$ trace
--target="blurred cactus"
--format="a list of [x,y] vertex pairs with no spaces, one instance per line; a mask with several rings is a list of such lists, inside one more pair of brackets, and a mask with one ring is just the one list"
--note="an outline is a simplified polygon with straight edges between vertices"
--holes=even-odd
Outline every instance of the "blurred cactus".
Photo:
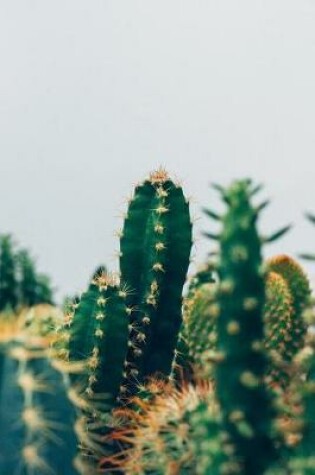
[[17,307],[18,303],[18,285],[16,272],[17,270],[16,256],[12,237],[9,235],[2,235],[0,238],[0,312],[4,310],[7,306],[14,311]]
[[130,291],[127,296],[127,304],[133,311],[130,316],[131,332],[131,344],[127,355],[128,365],[127,370],[129,380],[135,380],[130,392],[134,392],[138,382],[158,373],[167,377],[171,373],[178,335],[182,320],[182,294],[189,263],[192,240],[192,228],[188,202],[185,198],[181,187],[172,181],[164,170],[158,170],[134,190],[134,195],[130,202],[123,228],[120,245],[121,252],[120,263],[122,281]]
[[217,287],[212,276],[212,269],[207,265],[196,274],[191,281],[187,296],[184,302],[184,319],[179,338],[177,353],[177,363],[179,376],[183,371],[183,378],[191,380],[207,379],[213,376],[213,369],[212,358],[213,354],[216,350],[217,336],[217,324],[218,308],[216,300],[216,295]]
[[0,429],[1,437],[0,460],[0,472],[4,474],[15,473],[18,469],[21,474],[41,475],[45,473],[55,474],[66,473],[70,475],[76,473],[72,463],[76,452],[76,440],[73,429],[74,421],[74,413],[66,397],[64,386],[59,374],[52,367],[49,360],[49,343],[56,320],[62,319],[62,314],[54,308],[49,306],[39,306],[23,313],[11,319],[11,332],[9,331],[10,321],[5,322],[7,338],[2,342],[1,349],[6,355],[3,378],[3,382],[0,401]]
[[53,304],[53,293],[49,277],[44,274],[38,274],[34,261],[27,250],[17,250],[14,244],[13,239],[10,235],[0,235],[0,313],[7,307],[12,310],[16,311],[24,307],[30,307],[42,303]]
[[[226,456],[223,450],[228,449],[227,444],[219,434],[219,413],[212,386],[206,383],[195,386],[186,386],[176,390],[170,385],[152,380],[148,383],[147,392],[155,393],[157,384],[159,392],[153,400],[144,400],[137,397],[132,400],[137,410],[123,409],[119,411],[127,422],[126,427],[116,431],[112,434],[112,438],[122,445],[127,444],[128,449],[109,458],[112,465],[117,467],[119,471],[127,475],[137,474],[142,475],[152,473],[156,475],[173,474],[191,474],[202,475],[208,473],[215,474],[223,473],[220,469]],[[108,462],[105,457],[103,463]]]
[[[223,427],[229,435],[235,450],[236,457],[242,465],[241,473],[245,475],[261,475],[272,462],[275,454],[270,434],[273,412],[267,391],[263,384],[266,368],[266,358],[262,349],[263,339],[264,278],[262,271],[261,244],[262,240],[258,234],[256,224],[261,207],[255,207],[252,203],[252,197],[256,191],[250,181],[236,181],[227,189],[219,188],[220,194],[227,207],[227,211],[221,218],[216,215],[216,219],[222,221],[222,229],[219,235],[207,234],[210,238],[220,240],[220,253],[218,271],[220,282],[218,297],[218,361],[216,372],[217,393],[223,416]],[[283,231],[275,234],[271,239],[283,233]]]
[[52,291],[49,277],[43,274],[38,274],[36,270],[34,262],[27,250],[21,250],[17,255],[17,262],[19,274],[19,295],[20,305],[23,307],[30,307],[42,303],[53,304],[53,293]]
[[290,352],[291,359],[303,346],[307,328],[302,316],[303,312],[307,306],[311,293],[310,283],[308,278],[300,264],[290,257],[286,255],[280,255],[268,260],[266,266],[268,271],[274,272],[283,277],[287,284],[292,298],[292,302],[293,312],[291,320],[291,328],[290,351],[289,349],[289,344],[287,344],[288,351]]
[[292,332],[293,322],[294,317],[293,310],[293,299],[287,282],[281,275],[272,271],[267,273],[265,282],[266,288],[266,298],[264,308],[265,337],[264,342],[265,347],[268,351],[270,362],[268,372],[268,381],[272,384],[280,385],[285,390],[290,380],[290,370],[295,352],[295,336]]
[[298,364],[302,373],[306,374],[306,378],[302,378],[297,384],[295,390],[299,393],[301,406],[300,417],[297,418],[295,424],[300,423],[300,433],[299,442],[296,446],[293,456],[289,462],[289,466],[292,474],[305,475],[313,475],[315,472],[315,384],[315,316],[314,309],[310,308],[305,313],[305,322],[309,329],[306,340],[306,346],[296,355],[296,364]]

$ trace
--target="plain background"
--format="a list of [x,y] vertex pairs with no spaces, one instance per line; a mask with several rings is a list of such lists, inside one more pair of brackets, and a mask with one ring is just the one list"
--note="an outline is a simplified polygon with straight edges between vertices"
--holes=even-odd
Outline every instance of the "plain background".
[[20,244],[31,249],[37,258],[39,269],[50,274],[61,295],[82,289],[95,266],[103,262],[115,270],[118,262],[114,255],[119,243],[113,231],[120,227],[125,197],[129,195],[135,183],[160,164],[181,179],[188,195],[193,197],[192,211],[196,217],[196,262],[201,261],[213,245],[199,236],[201,230],[214,230],[200,212],[201,206],[216,206],[217,200],[208,183],[213,181],[227,184],[232,178],[251,177],[267,186],[261,197],[271,197],[273,201],[260,224],[262,232],[267,233],[289,222],[295,222],[295,229],[278,244],[267,249],[266,254],[315,251],[315,230],[302,218],[305,210],[315,210],[315,65],[315,0],[306,0],[0,0],[0,232],[12,232]]

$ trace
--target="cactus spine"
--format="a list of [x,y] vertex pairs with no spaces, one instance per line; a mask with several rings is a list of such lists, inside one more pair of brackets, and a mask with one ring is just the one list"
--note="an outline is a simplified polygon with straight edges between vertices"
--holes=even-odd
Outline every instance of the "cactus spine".
[[189,263],[192,240],[192,225],[190,220],[189,205],[180,186],[174,184],[163,169],[151,174],[144,183],[136,187],[133,197],[130,202],[121,237],[121,255],[120,259],[121,279],[130,291],[127,302],[134,311],[131,315],[131,344],[128,354],[129,369],[133,372],[135,384],[156,373],[166,376],[171,372],[179,329],[182,321],[182,292]]

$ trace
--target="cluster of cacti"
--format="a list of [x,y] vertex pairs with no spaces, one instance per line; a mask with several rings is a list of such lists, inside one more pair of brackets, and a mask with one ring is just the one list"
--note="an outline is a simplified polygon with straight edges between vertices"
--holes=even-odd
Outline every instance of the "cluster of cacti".
[[[189,207],[180,186],[174,184],[163,170],[150,175],[149,179],[137,187],[130,202],[121,236],[120,279],[107,273],[104,268],[98,269],[93,278],[87,291],[76,304],[58,333],[59,337],[55,344],[55,357],[59,362],[59,369],[68,374],[71,387],[72,400],[79,410],[77,432],[82,448],[82,455],[78,461],[78,469],[83,473],[90,473],[97,464],[100,456],[115,451],[115,444],[105,443],[103,439],[112,432],[114,424],[112,412],[116,407],[127,403],[127,399],[138,391],[138,387],[155,374],[168,380],[171,373],[179,329],[182,321],[182,294],[189,262],[192,240]],[[75,368],[80,367],[76,375]]]
[[[206,234],[219,245],[211,260],[192,277],[184,291],[192,243],[192,227],[188,203],[181,187],[172,181],[164,170],[158,170],[136,188],[129,204],[120,238],[120,273],[114,276],[102,266],[95,271],[85,292],[67,304],[63,315],[47,319],[37,307],[13,317],[7,304],[15,309],[37,303],[36,290],[43,280],[39,279],[27,254],[19,254],[19,273],[10,238],[3,238],[0,256],[0,298],[3,310],[0,328],[0,346],[7,357],[2,380],[0,432],[4,441],[0,450],[0,472],[6,475],[15,471],[28,475],[39,475],[43,473],[68,474],[124,473],[128,475],[309,475],[315,473],[315,379],[314,312],[311,308],[311,284],[299,263],[284,254],[263,262],[264,244],[280,238],[289,228],[284,228],[265,239],[258,231],[258,220],[267,203],[253,204],[260,187],[254,187],[250,180],[237,181],[227,188],[216,185],[225,206],[223,214],[208,209],[205,214],[220,225],[219,231]],[[41,291],[50,301],[49,286],[42,285]]]
[[120,412],[125,421],[125,426],[115,432],[113,438],[128,447],[124,451],[102,460],[104,465],[109,459],[113,466],[117,466],[126,475],[136,474],[143,475],[149,473],[159,475],[180,473],[187,474],[205,474],[206,470],[223,460],[224,455],[218,439],[219,416],[218,407],[215,400],[213,386],[209,383],[201,383],[196,386],[186,385],[176,390],[171,384],[159,381],[151,380],[147,386],[148,393],[155,394],[153,401],[139,396],[132,401],[138,410],[121,409]]

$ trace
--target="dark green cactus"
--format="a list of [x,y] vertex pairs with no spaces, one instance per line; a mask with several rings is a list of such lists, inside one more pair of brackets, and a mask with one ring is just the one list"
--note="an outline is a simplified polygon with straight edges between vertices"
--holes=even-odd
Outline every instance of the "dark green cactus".
[[[216,370],[217,393],[223,416],[223,427],[229,435],[235,448],[235,455],[242,465],[241,473],[245,475],[261,475],[271,463],[275,455],[270,435],[272,416],[271,402],[264,384],[264,379],[267,363],[263,350],[263,336],[264,278],[262,270],[261,245],[262,240],[258,234],[256,224],[260,209],[250,202],[255,190],[249,180],[235,182],[227,190],[220,188],[221,195],[228,208],[222,219],[222,229],[219,235],[208,234],[210,238],[220,239],[220,253],[218,269],[220,284],[218,299],[218,362]],[[283,231],[271,236],[281,235]]]
[[125,396],[126,388],[123,384],[126,368],[126,359],[130,331],[129,322],[131,310],[126,306],[126,292],[121,289],[115,277],[107,274],[104,269],[100,267],[94,275],[87,292],[83,294],[79,302],[75,302],[67,315],[65,324],[58,330],[54,351],[58,366],[65,374],[69,373],[70,385],[69,393],[72,401],[78,410],[78,417],[76,425],[77,434],[80,441],[82,456],[77,459],[76,466],[80,473],[95,473],[99,457],[113,450],[103,439],[110,433],[112,426],[112,410],[119,405]]
[[19,280],[18,287],[19,305],[23,307],[30,307],[42,303],[53,304],[53,293],[51,287],[50,279],[46,275],[37,273],[36,267],[33,259],[27,250],[20,250],[16,257]]
[[306,339],[306,345],[297,355],[295,360],[300,369],[301,373],[307,374],[305,378],[300,379],[295,390],[299,393],[302,410],[299,418],[301,435],[299,444],[296,445],[295,450],[289,464],[292,475],[315,475],[315,331],[315,315],[314,310],[310,306],[304,313],[306,325],[310,327]]
[[15,251],[12,238],[10,235],[4,235],[0,237],[0,311],[4,310],[7,306],[13,310],[15,310],[18,304],[18,296],[17,287],[18,287],[16,271],[17,267]]
[[182,293],[188,267],[192,242],[192,228],[189,211],[189,205],[183,194],[182,188],[174,183],[162,169],[151,175],[144,183],[136,187],[134,195],[130,202],[121,237],[121,251],[120,264],[122,281],[130,291],[127,299],[128,305],[135,310],[131,315],[131,346],[128,352],[129,374],[134,375],[136,383],[156,373],[167,376],[171,373],[178,334],[182,320]]
[[41,475],[45,473],[57,474],[62,473],[73,475],[77,473],[73,465],[73,461],[77,451],[77,442],[74,432],[75,413],[67,397],[61,376],[51,365],[49,357],[49,328],[53,329],[55,318],[63,317],[55,309],[42,307],[36,314],[32,313],[32,319],[27,314],[24,320],[25,324],[12,339],[1,345],[1,351],[5,353],[4,379],[0,400],[0,434],[1,438],[0,457],[0,474],[11,474],[18,470],[22,475]]

